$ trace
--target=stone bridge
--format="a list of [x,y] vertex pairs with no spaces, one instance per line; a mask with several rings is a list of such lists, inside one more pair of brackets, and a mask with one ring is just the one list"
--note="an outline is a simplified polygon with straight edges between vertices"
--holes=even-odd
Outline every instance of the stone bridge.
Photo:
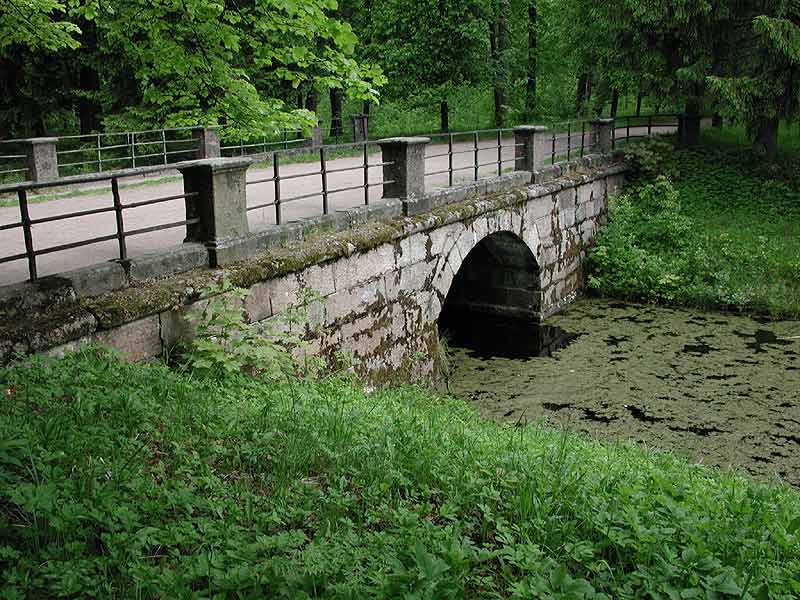
[[[0,308],[6,316],[0,332],[0,351],[6,360],[16,352],[63,351],[91,342],[112,346],[136,360],[157,356],[193,334],[186,316],[203,310],[207,303],[204,291],[221,279],[248,290],[242,308],[250,323],[277,321],[304,288],[316,290],[323,298],[311,306],[306,336],[313,351],[331,359],[341,349],[358,356],[361,373],[377,383],[393,378],[424,377],[435,373],[440,316],[445,309],[468,325],[470,313],[492,313],[542,321],[575,298],[583,286],[582,262],[606,211],[608,195],[623,186],[625,166],[609,154],[597,154],[548,168],[535,164],[533,147],[515,172],[455,187],[424,192],[416,139],[389,140],[383,156],[393,158],[387,178],[396,182],[386,193],[396,196],[379,206],[362,207],[285,225],[264,233],[220,240],[211,245],[217,259],[214,268],[198,268],[138,281],[107,291],[66,278],[52,277],[3,291]],[[203,219],[212,219],[218,228],[225,228],[221,201],[234,206],[243,186],[226,161],[186,165],[184,172],[187,189],[203,189],[198,178],[207,173],[211,210]]]

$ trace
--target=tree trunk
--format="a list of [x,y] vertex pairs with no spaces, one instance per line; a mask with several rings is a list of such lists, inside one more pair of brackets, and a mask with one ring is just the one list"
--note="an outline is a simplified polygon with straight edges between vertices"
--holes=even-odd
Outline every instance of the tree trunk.
[[618,110],[619,102],[619,91],[615,89],[612,92],[610,112],[610,118],[616,118]]
[[502,127],[504,120],[504,114],[506,99],[506,85],[508,77],[506,61],[509,43],[508,20],[508,13],[509,7],[508,0],[497,0],[494,26],[490,34],[490,44],[494,67],[493,89],[494,87],[494,122],[496,127]]
[[370,102],[365,100],[362,105],[362,114],[368,117],[370,113]]
[[[84,135],[99,131],[99,125],[100,107],[92,97],[81,96],[77,102],[77,109],[79,121],[80,134]],[[81,90],[92,94],[99,90],[99,78],[96,72],[90,68],[84,66],[80,68],[79,79],[79,85]]]
[[440,128],[442,132],[449,132],[449,108],[447,99],[442,99],[440,102]]
[[580,113],[588,99],[587,96],[587,89],[589,85],[589,73],[584,73],[579,76],[577,83],[575,106],[576,113]]
[[331,110],[331,120],[329,134],[333,138],[341,136],[343,131],[342,120],[342,96],[340,90],[332,88],[329,91]]
[[537,76],[538,67],[537,62],[537,7],[536,0],[528,0],[528,55],[526,89],[526,95],[524,116],[526,122],[531,120],[536,110]]
[[83,135],[99,131],[99,120],[101,109],[95,98],[95,94],[100,91],[100,81],[98,73],[90,62],[91,53],[96,51],[97,43],[96,26],[92,20],[82,24],[82,51],[78,57],[79,66],[78,77],[78,88],[83,93],[77,100],[77,109],[79,121],[80,133]]
[[318,95],[316,90],[313,89],[308,92],[306,99],[305,106],[307,110],[315,113],[317,112],[318,102]]
[[637,95],[636,114],[637,118],[641,116],[641,111],[643,98],[643,94],[640,90]]
[[755,139],[756,144],[764,149],[769,160],[773,160],[777,158],[778,148],[778,141],[779,121],[779,117],[768,118],[760,119],[756,126]]

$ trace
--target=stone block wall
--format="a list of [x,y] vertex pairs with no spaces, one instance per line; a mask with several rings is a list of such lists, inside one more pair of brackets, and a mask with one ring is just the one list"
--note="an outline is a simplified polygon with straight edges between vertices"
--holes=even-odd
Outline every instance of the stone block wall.
[[[535,183],[521,184],[519,172],[507,179],[515,185],[465,197],[453,193],[459,201],[447,203],[441,194],[434,208],[407,217],[390,210],[382,219],[353,219],[344,229],[323,231],[277,246],[262,249],[256,256],[215,269],[204,268],[137,283],[99,296],[78,297],[69,285],[49,291],[45,298],[0,298],[0,310],[13,317],[0,326],[0,355],[7,361],[14,352],[50,351],[62,352],[92,341],[119,349],[134,360],[156,356],[192,334],[185,315],[202,310],[207,302],[202,290],[223,278],[249,291],[242,307],[251,323],[279,318],[305,287],[320,292],[323,299],[312,311],[313,328],[307,331],[312,349],[327,358],[342,349],[359,357],[361,374],[376,382],[425,377],[434,373],[438,337],[437,320],[456,276],[473,249],[485,238],[501,232],[525,244],[535,261],[536,284],[531,297],[506,293],[506,302],[534,309],[544,319],[575,297],[582,286],[582,261],[606,210],[606,197],[623,184],[625,167],[606,159],[591,158],[532,174]],[[497,288],[515,291],[513,267]]]

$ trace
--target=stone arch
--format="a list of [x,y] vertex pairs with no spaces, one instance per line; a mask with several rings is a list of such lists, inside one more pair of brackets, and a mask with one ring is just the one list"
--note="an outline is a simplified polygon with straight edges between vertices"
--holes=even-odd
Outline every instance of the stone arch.
[[480,218],[472,222],[452,224],[439,234],[445,238],[433,276],[434,293],[428,311],[428,319],[442,325],[440,317],[444,317],[445,321],[456,313],[479,313],[530,320],[539,320],[542,308],[542,277],[536,254],[540,246],[536,227],[527,226],[522,214],[511,211],[500,211]]

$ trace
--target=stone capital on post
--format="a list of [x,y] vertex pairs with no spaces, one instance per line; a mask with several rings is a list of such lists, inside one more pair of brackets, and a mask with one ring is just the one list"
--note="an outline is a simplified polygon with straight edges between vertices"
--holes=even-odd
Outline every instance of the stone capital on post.
[[198,219],[198,223],[188,224],[186,242],[197,242],[204,243],[208,249],[210,265],[214,267],[234,261],[237,257],[235,251],[229,249],[236,244],[237,240],[249,233],[246,205],[246,172],[252,161],[248,159],[234,158],[219,158],[185,162],[178,165],[184,181],[184,193],[192,196],[185,199],[187,219]]
[[425,181],[424,177],[425,163],[425,147],[430,142],[430,138],[424,137],[399,137],[377,140],[382,152],[382,163],[389,163],[383,165],[383,178],[386,182],[383,187],[383,197],[396,198],[406,201],[413,201],[422,197],[425,192]]
[[59,177],[58,161],[56,147],[58,141],[58,137],[41,137],[24,140],[26,147],[28,173],[28,178],[32,181],[43,181],[55,179]]
[[546,126],[540,125],[521,125],[513,128],[515,140],[515,170],[533,172],[538,170],[545,164],[546,146],[549,130]]
[[196,156],[197,159],[206,159],[219,158],[221,155],[221,144],[217,132],[218,126],[195,128],[192,133],[194,138],[198,141],[198,146]]
[[595,119],[591,123],[594,131],[595,139],[595,145],[596,151],[602,154],[610,153],[613,149],[612,138],[615,119],[611,118]]

